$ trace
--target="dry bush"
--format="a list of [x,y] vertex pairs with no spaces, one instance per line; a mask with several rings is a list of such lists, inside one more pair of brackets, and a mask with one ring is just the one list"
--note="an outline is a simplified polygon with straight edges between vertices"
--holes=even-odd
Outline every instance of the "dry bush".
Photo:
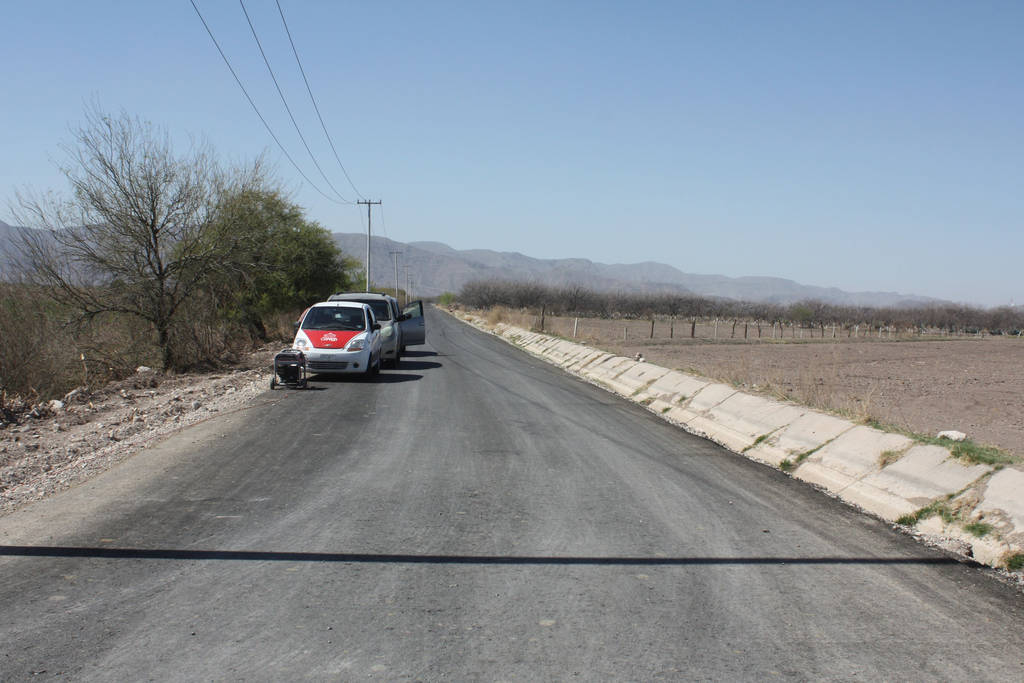
[[18,284],[0,283],[0,343],[0,389],[12,395],[40,398],[63,394],[79,382],[79,378],[72,376],[79,353],[75,340],[69,336],[58,319],[56,308],[41,290]]
[[240,323],[226,321],[216,304],[206,299],[197,299],[187,303],[185,312],[170,330],[169,345],[171,366],[177,371],[198,371],[214,369],[235,362],[254,345],[251,331]]
[[20,395],[31,401],[58,398],[77,386],[96,386],[110,380],[131,374],[138,365],[153,365],[160,357],[149,326],[129,316],[108,313],[86,320],[69,322],[65,308],[56,304],[40,289],[18,284],[2,283],[0,287],[0,328],[5,332],[0,338],[0,387],[11,396]]
[[502,306],[497,306],[489,309],[486,313],[486,319],[488,324],[492,326],[496,325],[502,322],[507,322],[509,311],[508,309]]
[[130,375],[140,366],[159,367],[161,356],[151,325],[132,315],[105,313],[73,327],[80,348],[90,375],[90,381],[94,384],[112,379],[118,379]]
[[273,314],[264,320],[267,337],[269,341],[290,344],[293,340],[295,336],[295,330],[294,323],[298,320],[303,311],[292,311],[290,312],[281,312]]

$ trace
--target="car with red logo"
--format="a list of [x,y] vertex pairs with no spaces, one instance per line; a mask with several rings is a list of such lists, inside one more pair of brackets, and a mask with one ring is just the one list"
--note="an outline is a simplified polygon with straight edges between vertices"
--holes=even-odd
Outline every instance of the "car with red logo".
[[368,304],[342,301],[316,303],[305,311],[298,322],[293,347],[305,353],[309,374],[355,374],[372,375],[379,372],[381,361],[381,325],[377,322]]

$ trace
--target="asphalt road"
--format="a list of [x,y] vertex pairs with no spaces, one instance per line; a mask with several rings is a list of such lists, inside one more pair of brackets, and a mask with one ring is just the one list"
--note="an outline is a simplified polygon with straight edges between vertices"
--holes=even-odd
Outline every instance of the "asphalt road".
[[0,520],[0,679],[154,680],[693,680],[1023,680],[1024,676],[1024,599],[979,569],[961,565],[777,472],[681,432],[642,409],[559,371],[436,311],[428,311],[428,344],[376,380],[316,382],[314,390],[267,392],[250,408],[186,430],[88,483]]

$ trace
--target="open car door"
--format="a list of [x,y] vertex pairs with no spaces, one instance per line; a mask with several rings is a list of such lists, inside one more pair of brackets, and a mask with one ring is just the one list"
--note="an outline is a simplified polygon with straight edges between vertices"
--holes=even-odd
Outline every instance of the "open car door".
[[403,309],[403,316],[407,317],[400,323],[402,332],[402,342],[404,346],[421,345],[425,343],[425,321],[423,311],[423,305],[422,301],[415,301],[406,305]]

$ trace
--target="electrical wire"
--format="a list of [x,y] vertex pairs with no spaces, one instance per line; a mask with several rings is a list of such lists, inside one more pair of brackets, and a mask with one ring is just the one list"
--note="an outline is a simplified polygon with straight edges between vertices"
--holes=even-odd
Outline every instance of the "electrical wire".
[[268,71],[274,83],[276,89],[294,127],[310,157],[314,165],[332,191],[345,202],[350,203],[332,184],[317,161],[300,129],[272,68],[256,32],[252,21],[247,11],[243,0],[239,0],[239,2]]
[[378,205],[381,225],[382,231],[384,238],[390,241],[390,238],[388,234],[384,217],[383,203]]
[[339,156],[335,146],[326,126],[306,75],[280,4],[280,0],[275,0],[294,55],[305,84],[312,103],[335,158],[344,175],[350,186],[360,199],[365,199],[353,183]]
[[340,201],[326,194],[305,174],[285,148],[262,115],[236,73],[200,11],[194,0],[189,0],[207,32],[229,70],[256,114],[263,124],[267,131],[285,156],[306,182],[329,201],[340,204],[351,204],[350,200]]

